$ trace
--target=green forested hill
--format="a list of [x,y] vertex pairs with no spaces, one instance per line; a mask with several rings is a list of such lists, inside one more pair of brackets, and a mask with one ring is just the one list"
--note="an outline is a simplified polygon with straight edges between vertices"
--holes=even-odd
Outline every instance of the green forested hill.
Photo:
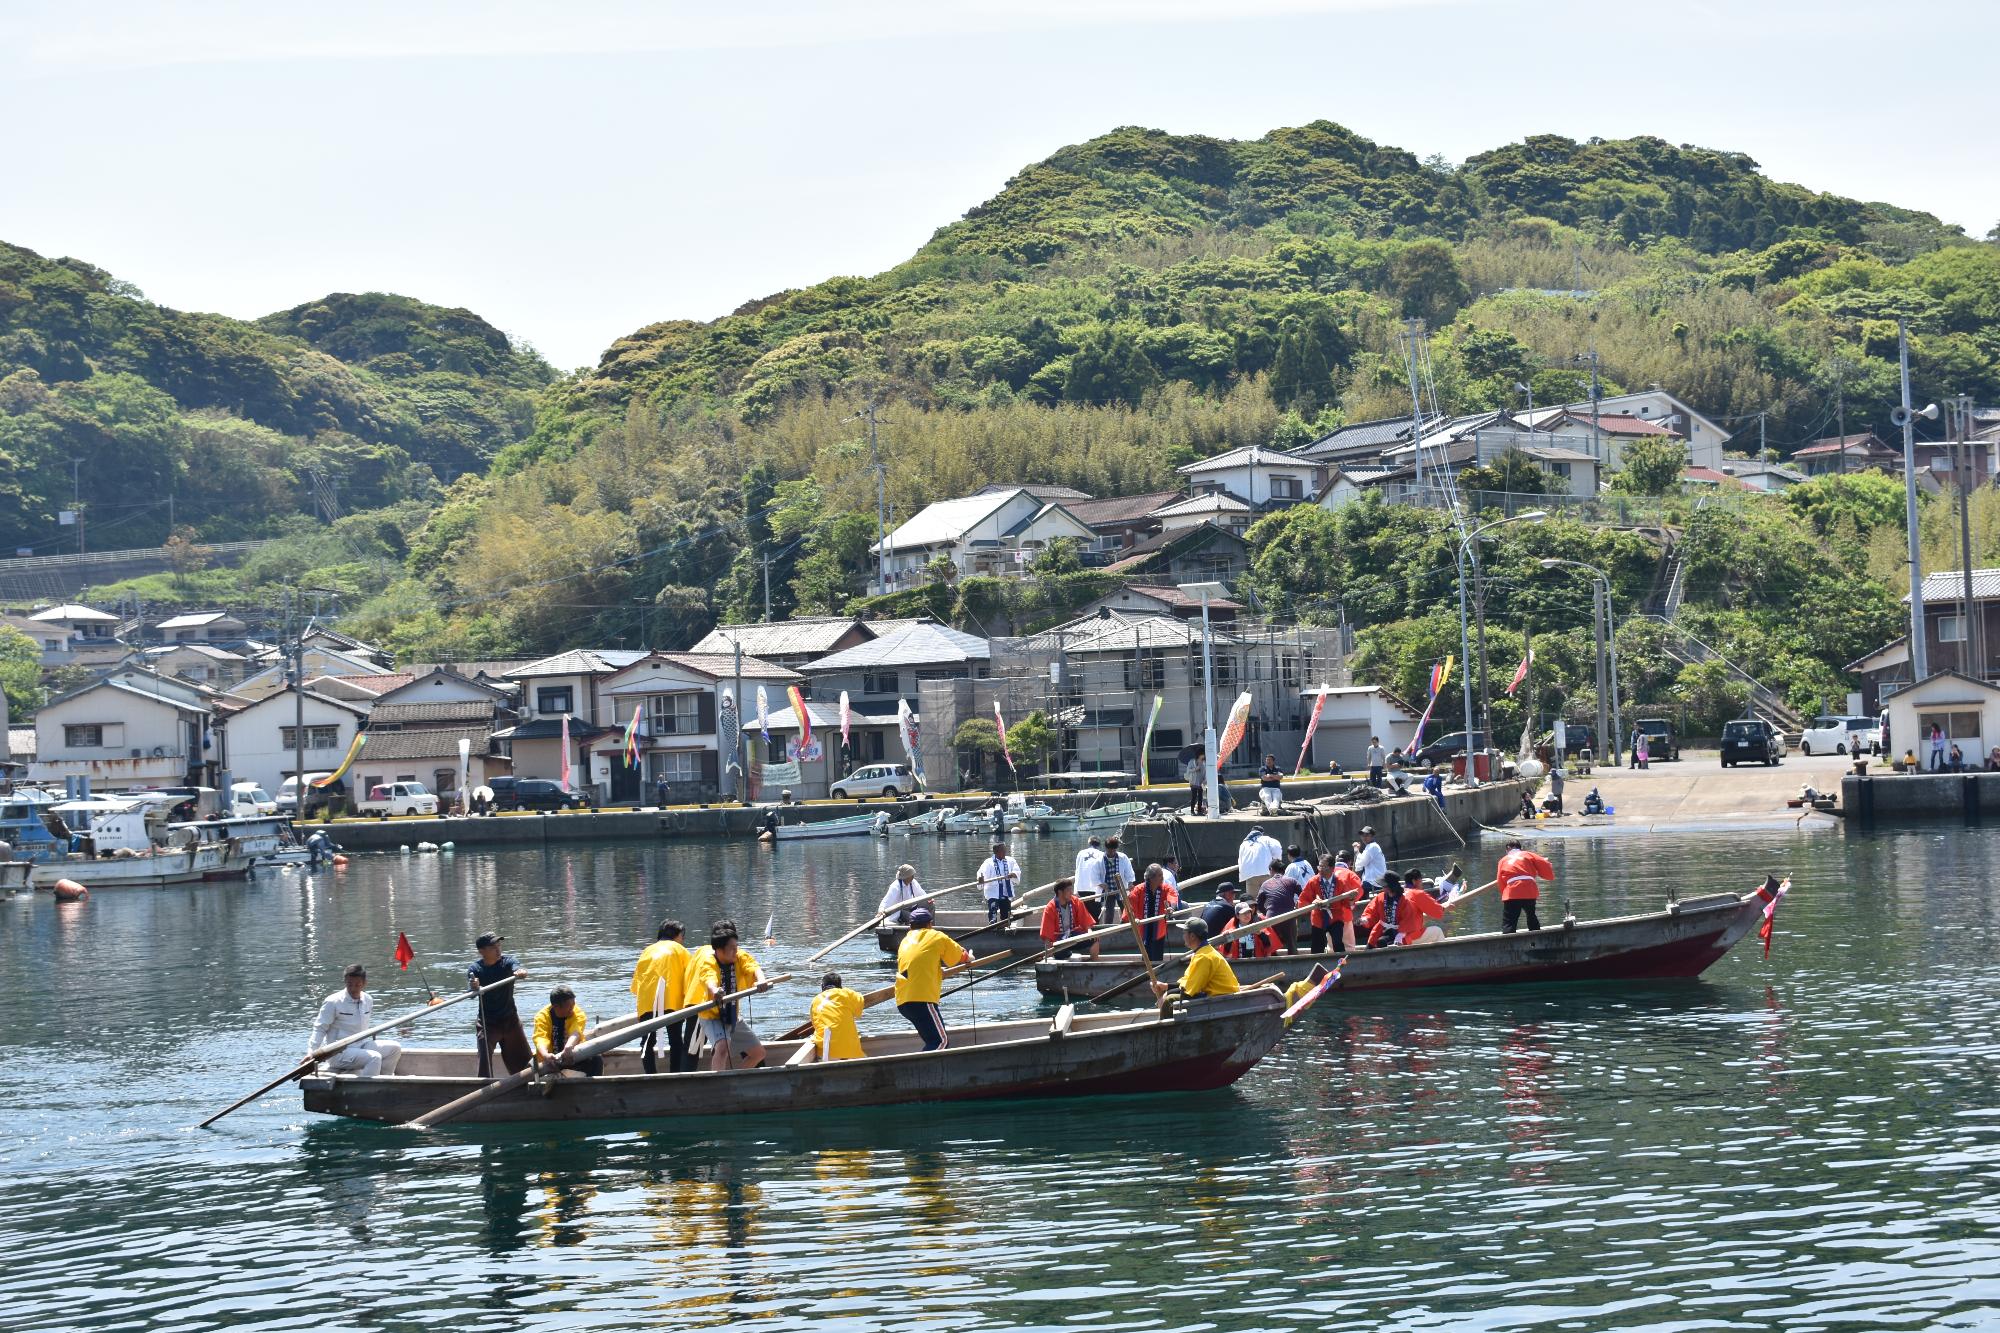
[[82,487],[94,545],[141,546],[165,540],[170,515],[208,541],[268,535],[315,506],[315,471],[344,512],[434,501],[439,481],[484,468],[494,453],[524,436],[533,422],[535,395],[554,378],[546,365],[467,311],[442,309],[401,297],[336,295],[254,323],[163,308],[98,268],[0,243],[0,549],[44,546],[55,537],[55,510],[69,507],[73,483]]

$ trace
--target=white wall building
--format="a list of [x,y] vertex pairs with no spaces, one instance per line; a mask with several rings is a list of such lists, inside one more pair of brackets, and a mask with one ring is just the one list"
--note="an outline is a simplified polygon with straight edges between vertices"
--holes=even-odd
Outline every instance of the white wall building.
[[[1370,736],[1377,736],[1386,749],[1400,749],[1413,737],[1420,712],[1379,686],[1328,687],[1326,703],[1312,741],[1308,762],[1311,769],[1325,771],[1337,762],[1345,772],[1365,768]],[[1321,687],[1313,686],[1300,691],[1308,717]]]
[[[1688,466],[1719,469],[1725,444],[1732,438],[1732,434],[1671,394],[1659,389],[1603,397],[1598,400],[1597,410],[1606,416],[1629,415],[1663,426],[1688,441]],[[1587,401],[1550,405],[1514,415],[1525,423],[1538,425],[1549,416],[1566,410],[1588,416],[1593,405]]]
[[267,696],[227,717],[222,724],[229,770],[236,781],[255,781],[267,792],[276,794],[284,780],[296,772],[294,738],[299,710],[304,709],[304,770],[310,773],[335,770],[369,715],[368,707],[306,690],[302,698],[290,688]]
[[211,754],[204,746],[212,709],[196,688],[133,670],[82,687],[45,704],[35,717],[36,757],[27,774],[30,781],[59,783],[70,777],[88,777],[97,790],[122,790],[135,787],[178,785],[212,776]]
[[923,569],[935,556],[948,555],[960,576],[1016,576],[1024,572],[1028,563],[1054,540],[1069,537],[1087,550],[1095,541],[1097,533],[1066,510],[1060,502],[1045,500],[1026,487],[934,502],[895,529],[876,549],[884,554],[891,588],[914,586],[923,582]]
[[1313,463],[1294,455],[1254,445],[1242,447],[1179,467],[1176,472],[1188,479],[1191,492],[1196,495],[1224,492],[1246,502],[1258,512],[1312,500],[1319,482]]

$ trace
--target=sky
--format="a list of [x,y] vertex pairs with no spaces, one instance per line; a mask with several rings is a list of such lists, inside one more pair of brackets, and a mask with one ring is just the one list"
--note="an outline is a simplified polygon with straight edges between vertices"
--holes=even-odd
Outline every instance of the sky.
[[1981,236],[2000,219],[2000,140],[1976,59],[2000,37],[2000,6],[1989,0],[1677,0],[1546,0],[847,0],[736,0],[736,4],[182,3],[171,6],[0,1],[0,122],[12,131],[0,184],[0,240],[96,263],[166,305],[252,318],[336,291],[391,291],[475,311],[565,369],[591,364],[614,338],[661,319],[709,319],[788,287],[891,267],[1029,163],[1121,124],[1241,138],[1323,117],[1387,144],[1455,160],[1536,133],[1614,137],[1638,134],[1748,153],[1774,178],[1926,210]]

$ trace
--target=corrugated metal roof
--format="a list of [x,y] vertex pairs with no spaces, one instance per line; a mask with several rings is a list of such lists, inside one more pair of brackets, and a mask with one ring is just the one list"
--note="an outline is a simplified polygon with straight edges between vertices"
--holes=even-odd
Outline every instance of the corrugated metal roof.
[[[1202,638],[1199,623],[1168,615],[1123,613],[1114,610],[1107,616],[1090,615],[1021,640],[1022,645],[1033,650],[1074,654],[1133,652],[1134,648],[1165,650],[1198,650]],[[1218,646],[1233,646],[1242,641],[1222,629],[1213,629],[1213,642]]]
[[1396,417],[1356,423],[1343,427],[1294,451],[1297,457],[1310,461],[1371,449],[1378,450],[1408,439],[1412,420],[1408,417]]
[[573,649],[534,661],[511,671],[511,679],[547,676],[603,674],[623,668],[649,655],[648,650],[600,649]]
[[891,550],[905,550],[940,545],[960,540],[966,532],[1000,509],[1013,497],[1022,493],[1020,487],[1004,491],[933,502],[896,528],[886,542]]
[[934,623],[918,622],[875,639],[806,664],[804,669],[810,673],[859,670],[916,665],[952,665],[989,660],[990,652],[987,640]]
[[188,613],[157,622],[155,628],[160,630],[203,627],[225,619],[237,619],[222,611],[213,611],[200,613]]
[[[666,660],[716,680],[733,677],[737,670],[737,661],[733,652],[666,652],[658,655]],[[745,653],[741,660],[741,673],[746,676],[753,676],[761,680],[795,681],[804,679],[795,672],[763,658]]]
[[840,639],[862,623],[852,617],[808,617],[779,622],[717,626],[687,651],[696,654],[732,654],[739,643],[745,654],[760,656],[809,654],[819,655],[832,651]]

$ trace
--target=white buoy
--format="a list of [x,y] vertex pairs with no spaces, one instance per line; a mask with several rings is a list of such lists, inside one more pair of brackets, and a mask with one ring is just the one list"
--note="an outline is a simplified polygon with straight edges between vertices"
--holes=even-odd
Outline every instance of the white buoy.
[[427,841],[421,841],[416,846],[416,851],[425,854],[432,854],[438,852],[439,848],[437,844]]
[[399,853],[403,855],[410,855],[412,850],[409,845],[405,844],[399,847]]
[[451,841],[446,841],[440,845],[440,851],[449,852],[455,851],[455,842]]

